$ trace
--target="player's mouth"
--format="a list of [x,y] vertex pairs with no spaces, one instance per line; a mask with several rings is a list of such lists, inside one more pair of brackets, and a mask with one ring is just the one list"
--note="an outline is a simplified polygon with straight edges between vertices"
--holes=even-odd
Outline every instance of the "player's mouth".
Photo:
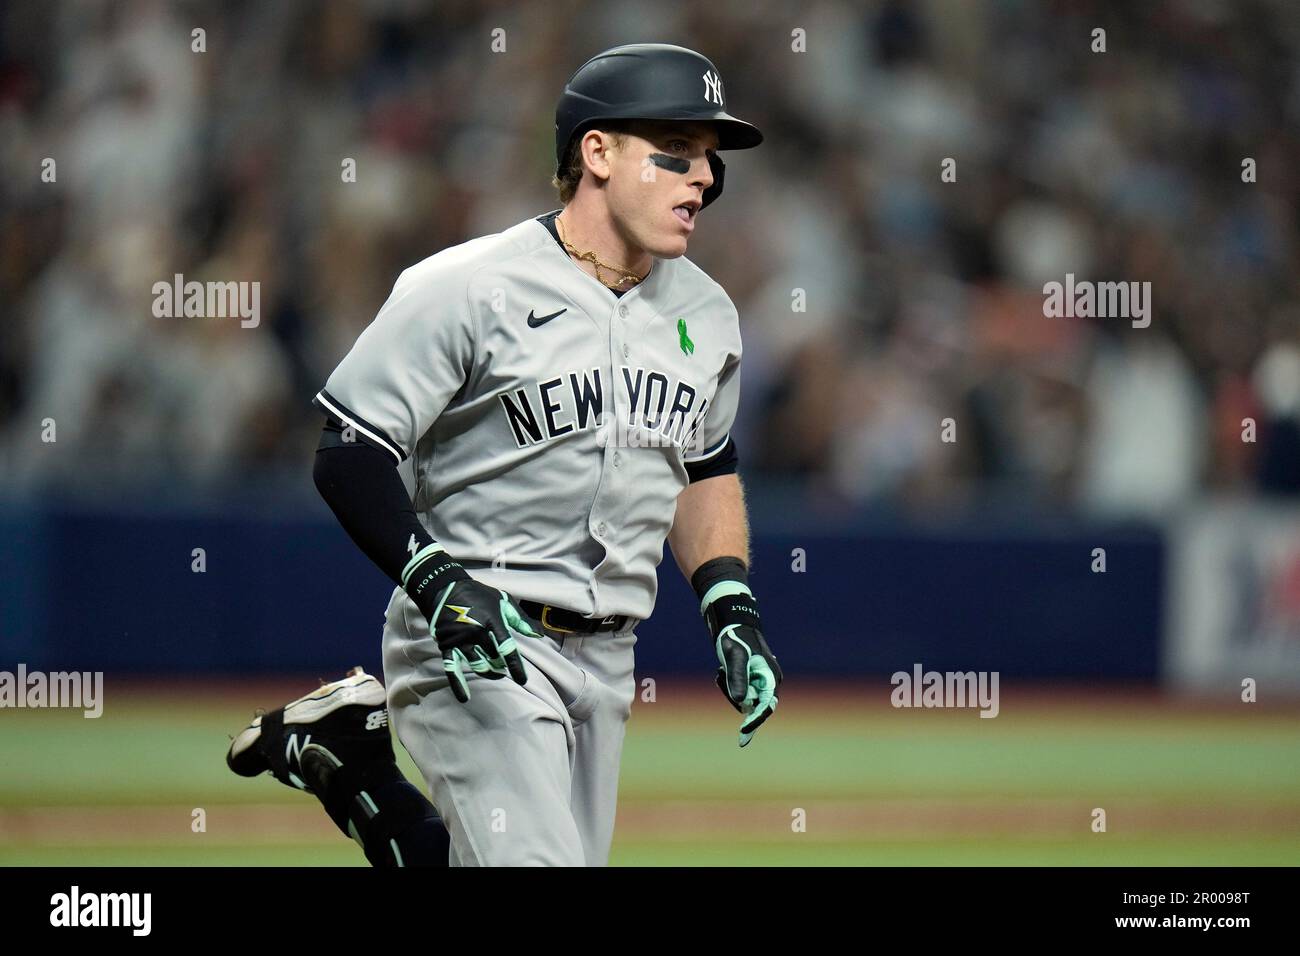
[[673,212],[677,217],[686,227],[688,232],[694,229],[694,219],[700,209],[701,203],[698,199],[692,199],[684,202],[673,207]]

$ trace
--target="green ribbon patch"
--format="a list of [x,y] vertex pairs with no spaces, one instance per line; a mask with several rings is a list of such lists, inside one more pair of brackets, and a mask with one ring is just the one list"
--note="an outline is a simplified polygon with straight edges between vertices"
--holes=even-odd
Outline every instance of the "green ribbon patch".
[[693,342],[688,335],[686,322],[684,318],[678,318],[677,329],[679,335],[680,345],[683,353],[688,355],[693,354],[695,347]]

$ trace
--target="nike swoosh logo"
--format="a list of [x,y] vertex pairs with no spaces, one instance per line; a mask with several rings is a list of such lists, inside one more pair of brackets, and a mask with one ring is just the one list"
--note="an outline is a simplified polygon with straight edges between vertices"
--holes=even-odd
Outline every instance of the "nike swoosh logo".
[[567,307],[551,314],[537,317],[531,309],[527,319],[527,323],[530,328],[536,328],[541,326],[552,319],[566,312]]

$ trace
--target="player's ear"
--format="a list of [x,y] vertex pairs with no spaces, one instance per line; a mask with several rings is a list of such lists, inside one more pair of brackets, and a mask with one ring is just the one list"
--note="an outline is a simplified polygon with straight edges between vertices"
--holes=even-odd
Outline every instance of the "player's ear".
[[584,134],[579,144],[585,167],[600,181],[606,180],[611,176],[610,153],[615,147],[612,136],[607,132],[593,129]]

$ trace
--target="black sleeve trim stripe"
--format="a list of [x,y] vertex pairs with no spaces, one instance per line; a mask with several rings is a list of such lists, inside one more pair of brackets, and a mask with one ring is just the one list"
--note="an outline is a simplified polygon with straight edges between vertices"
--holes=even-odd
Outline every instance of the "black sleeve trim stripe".
[[738,467],[738,454],[735,442],[729,439],[726,444],[718,453],[703,461],[685,463],[689,481],[693,483],[708,478],[737,473]]
[[721,451],[727,445],[730,440],[730,434],[728,433],[711,447],[706,449],[699,455],[693,458],[684,458],[684,461],[689,464],[699,464]]
[[317,408],[342,424],[354,428],[360,436],[370,444],[392,455],[398,465],[407,457],[397,444],[390,439],[382,430],[370,425],[322,389],[314,398],[313,403]]

